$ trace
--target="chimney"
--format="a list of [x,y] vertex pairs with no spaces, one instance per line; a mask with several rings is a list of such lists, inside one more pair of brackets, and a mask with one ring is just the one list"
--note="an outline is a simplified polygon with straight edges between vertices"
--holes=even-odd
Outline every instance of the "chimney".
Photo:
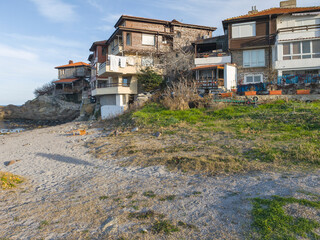
[[73,64],[73,61],[71,60],[69,60],[69,64]]
[[288,0],[286,1],[281,1],[280,3],[280,7],[283,8],[292,8],[297,7],[297,5],[296,0]]
[[252,6],[252,10],[247,12],[249,13],[247,14],[254,14],[258,12],[257,8],[255,7],[257,6]]

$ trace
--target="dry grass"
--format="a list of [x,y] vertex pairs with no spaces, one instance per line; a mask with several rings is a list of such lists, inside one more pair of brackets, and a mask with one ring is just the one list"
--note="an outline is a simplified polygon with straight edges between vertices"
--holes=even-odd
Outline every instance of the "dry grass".
[[195,83],[191,83],[184,80],[181,80],[177,82],[173,82],[172,85],[165,90],[163,96],[162,104],[167,108],[171,110],[184,110],[189,109],[189,103],[194,101],[199,100],[200,97],[198,96],[196,87]]
[[10,189],[14,188],[19,184],[20,184],[24,181],[22,177],[6,172],[0,172],[0,176],[1,186],[2,189]]

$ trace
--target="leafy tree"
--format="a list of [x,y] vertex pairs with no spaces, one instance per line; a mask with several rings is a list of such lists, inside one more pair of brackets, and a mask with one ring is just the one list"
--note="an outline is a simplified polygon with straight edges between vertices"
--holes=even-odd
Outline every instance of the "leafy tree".
[[163,81],[163,80],[162,76],[156,73],[152,68],[148,67],[146,69],[142,69],[138,75],[138,81],[143,91],[147,91],[148,92],[156,89],[159,88]]

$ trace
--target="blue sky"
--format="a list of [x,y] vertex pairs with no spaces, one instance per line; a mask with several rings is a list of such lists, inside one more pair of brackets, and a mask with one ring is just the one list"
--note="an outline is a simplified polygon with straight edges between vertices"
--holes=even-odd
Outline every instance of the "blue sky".
[[[107,39],[114,30],[113,25],[122,14],[167,20],[175,19],[187,23],[218,27],[216,35],[221,34],[222,20],[231,17],[246,14],[254,4],[259,10],[279,6],[279,0],[271,0],[267,1],[257,0],[178,0],[174,1],[164,0],[151,1],[147,0],[137,0],[133,1],[123,0],[113,1],[103,0],[0,0],[0,105],[15,104],[20,105],[34,97],[33,93],[34,89],[57,78],[57,71],[53,67],[65,64],[70,60],[86,62],[92,42],[99,40]],[[298,6],[312,6],[319,5],[319,0],[298,0]]]

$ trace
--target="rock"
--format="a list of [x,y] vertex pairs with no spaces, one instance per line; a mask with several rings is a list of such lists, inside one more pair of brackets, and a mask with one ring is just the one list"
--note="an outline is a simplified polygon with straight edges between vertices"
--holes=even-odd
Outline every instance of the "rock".
[[148,233],[148,230],[145,228],[143,228],[139,231],[142,233]]
[[114,131],[114,136],[118,136],[120,132],[117,130]]
[[4,166],[9,166],[14,164],[18,161],[12,160],[10,161],[8,161],[4,163],[6,165]]
[[60,99],[56,98],[52,96],[47,96],[43,95],[31,101],[27,101],[24,105],[20,106],[10,105],[0,108],[0,117],[6,119],[20,119],[42,121],[70,121],[74,119],[79,116],[80,112],[80,104],[73,103],[64,101]]
[[160,132],[156,132],[154,136],[158,138],[159,137],[162,135]]
[[131,132],[138,132],[140,130],[138,129],[140,128],[136,127],[132,129]]
[[115,230],[115,226],[117,223],[117,219],[113,217],[109,217],[107,220],[102,223],[101,227],[100,227],[102,232],[111,232],[114,228]]

